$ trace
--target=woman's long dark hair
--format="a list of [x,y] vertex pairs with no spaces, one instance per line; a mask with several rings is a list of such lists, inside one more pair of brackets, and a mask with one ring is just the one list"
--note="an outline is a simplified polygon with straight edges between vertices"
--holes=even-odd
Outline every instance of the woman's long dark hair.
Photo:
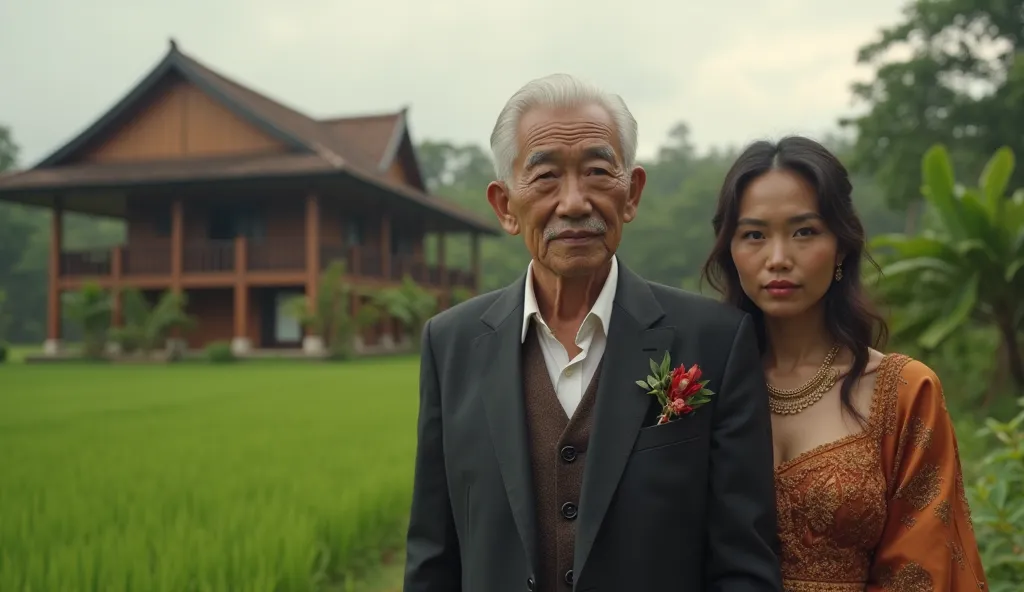
[[861,282],[861,263],[864,258],[878,270],[877,265],[865,251],[865,231],[852,203],[852,188],[846,168],[828,149],[813,140],[791,135],[775,143],[760,140],[748,146],[727,173],[720,192],[713,224],[716,238],[713,249],[703,269],[702,277],[724,296],[725,301],[752,315],[755,325],[759,348],[763,354],[767,347],[763,313],[744,293],[731,253],[731,243],[736,229],[741,199],[750,182],[770,170],[785,170],[800,175],[815,189],[820,213],[831,232],[836,236],[838,252],[843,253],[842,279],[833,282],[825,295],[825,325],[834,340],[854,353],[853,366],[841,385],[840,397],[843,407],[862,423],[864,418],[852,403],[852,389],[867,367],[870,346],[880,348],[887,339],[888,329],[884,320],[872,307]]

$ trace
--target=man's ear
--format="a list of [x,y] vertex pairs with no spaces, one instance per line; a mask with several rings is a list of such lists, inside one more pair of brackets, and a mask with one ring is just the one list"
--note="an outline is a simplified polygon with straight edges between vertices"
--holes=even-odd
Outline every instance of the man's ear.
[[518,220],[509,208],[510,198],[510,194],[503,182],[497,181],[492,181],[487,187],[486,193],[487,198],[501,225],[506,232],[511,235],[517,235],[520,231]]
[[643,190],[646,182],[646,172],[642,167],[638,166],[632,170],[630,177],[630,184],[624,211],[624,222],[629,223],[634,219],[641,199]]

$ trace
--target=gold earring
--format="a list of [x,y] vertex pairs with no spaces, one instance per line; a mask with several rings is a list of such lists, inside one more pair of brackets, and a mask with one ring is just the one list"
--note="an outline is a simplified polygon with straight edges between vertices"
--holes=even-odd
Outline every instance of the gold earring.
[[842,267],[842,263],[839,263],[836,268],[834,276],[836,282],[841,280],[843,276]]

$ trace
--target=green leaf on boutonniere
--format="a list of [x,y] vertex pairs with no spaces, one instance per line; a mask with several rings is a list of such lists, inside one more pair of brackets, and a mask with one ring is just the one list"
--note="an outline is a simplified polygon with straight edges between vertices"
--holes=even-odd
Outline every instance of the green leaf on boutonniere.
[[636,384],[642,388],[646,389],[650,387],[649,386],[648,383],[642,380],[638,380],[637,379]]
[[705,404],[711,400],[711,396],[703,391],[694,395],[688,400],[687,399],[687,404],[693,407]]
[[664,355],[660,370],[662,371],[660,373],[663,377],[669,374],[670,368],[670,356],[667,350]]

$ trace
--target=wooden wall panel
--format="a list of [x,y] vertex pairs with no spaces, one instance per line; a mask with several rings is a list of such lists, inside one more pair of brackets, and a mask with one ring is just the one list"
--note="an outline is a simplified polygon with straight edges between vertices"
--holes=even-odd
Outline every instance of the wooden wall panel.
[[[194,330],[184,336],[190,349],[201,349],[215,341],[223,341],[230,342],[234,336],[234,295],[233,288],[191,290],[187,292],[188,299],[187,312],[195,317],[197,322]],[[261,336],[261,325],[260,321],[261,307],[260,299],[255,297],[257,292],[250,287],[250,293],[247,325],[248,337],[253,347],[259,347]]]
[[84,162],[106,162],[144,160],[155,160],[182,157],[182,130],[185,124],[182,106],[184,96],[173,88],[169,91],[157,96],[139,113],[120,126],[100,144],[83,155],[80,160]]
[[387,177],[404,185],[413,185],[413,184],[403,165],[403,159],[399,158],[396,158],[387,171]]
[[86,162],[109,162],[140,161],[285,152],[286,147],[186,81],[180,80],[167,84],[122,125],[111,132],[104,141],[86,152],[79,160]]
[[286,148],[283,144],[267,135],[211,98],[196,87],[184,84],[177,92],[184,95],[183,101],[185,117],[184,154],[191,157],[233,155],[238,154],[284,152]]
[[188,291],[187,313],[194,316],[196,320],[195,328],[184,335],[190,349],[200,349],[213,341],[225,341],[230,342],[233,337],[234,324],[233,309],[233,289],[203,289]]

